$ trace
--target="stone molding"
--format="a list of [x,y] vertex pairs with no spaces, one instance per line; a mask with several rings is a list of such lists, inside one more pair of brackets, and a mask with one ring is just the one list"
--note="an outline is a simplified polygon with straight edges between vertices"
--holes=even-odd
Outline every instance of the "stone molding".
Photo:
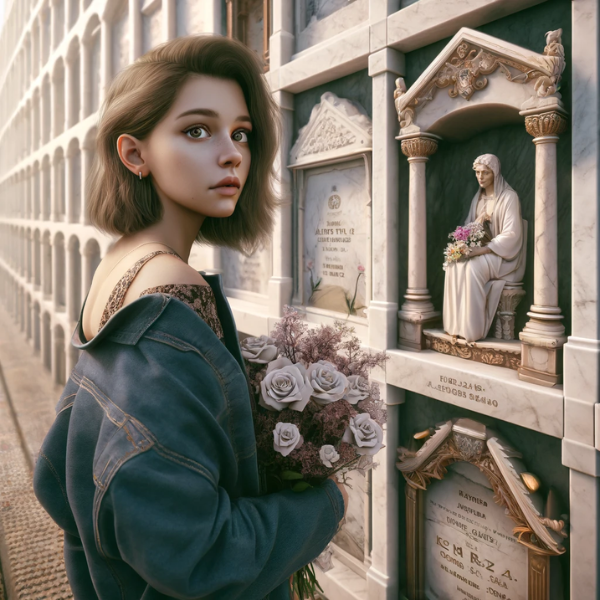
[[497,73],[512,83],[528,86],[530,95],[525,102],[516,98],[501,98],[500,102],[521,110],[545,107],[562,107],[561,97],[558,88],[565,65],[564,48],[561,41],[562,29],[546,33],[546,45],[542,54],[535,53],[500,39],[463,27],[407,92],[403,78],[397,78],[394,99],[399,121],[401,135],[430,130],[432,124],[418,124],[418,113],[429,103],[433,102],[439,95],[438,90],[446,88],[449,98],[460,98],[469,102],[473,96],[487,87],[489,82],[488,77]]
[[355,154],[363,153],[372,150],[372,124],[371,120],[362,107],[346,99],[340,98],[332,92],[325,92],[321,97],[321,101],[313,107],[309,121],[299,132],[299,136],[290,153],[290,168],[297,168]]

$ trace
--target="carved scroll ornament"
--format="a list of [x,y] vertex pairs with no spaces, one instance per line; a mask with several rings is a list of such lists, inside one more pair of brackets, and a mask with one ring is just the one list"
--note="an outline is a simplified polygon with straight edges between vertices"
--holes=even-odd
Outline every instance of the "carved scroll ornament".
[[564,521],[550,519],[540,514],[533,501],[533,494],[527,490],[515,468],[515,458],[518,465],[520,454],[503,442],[494,437],[483,440],[453,430],[453,420],[438,426],[433,435],[418,452],[411,452],[403,448],[398,448],[398,466],[409,486],[415,489],[426,490],[432,479],[442,480],[447,472],[447,467],[456,462],[464,461],[475,465],[488,479],[493,489],[495,502],[506,508],[508,516],[516,523],[513,532],[519,542],[539,554],[551,556],[564,553],[565,549],[558,540],[567,537]]

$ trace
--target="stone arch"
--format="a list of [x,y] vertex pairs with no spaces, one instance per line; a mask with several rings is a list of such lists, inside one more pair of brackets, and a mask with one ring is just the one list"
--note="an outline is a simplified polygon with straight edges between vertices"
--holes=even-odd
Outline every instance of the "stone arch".
[[51,173],[50,156],[46,154],[42,160],[41,187],[41,199],[42,209],[41,216],[42,220],[49,220],[51,216]]
[[75,138],[70,141],[67,151],[68,177],[67,188],[68,191],[67,204],[69,208],[69,222],[80,222],[81,218],[81,208],[82,168],[82,157],[78,139]]
[[[26,214],[28,215],[32,214],[33,199],[33,190],[32,169],[31,165],[28,165],[25,170],[25,192],[24,205],[26,208]],[[36,218],[32,215],[32,217],[27,218]]]
[[58,147],[55,152],[53,157],[54,181],[54,187],[53,191],[54,201],[54,220],[59,221],[64,221],[66,216],[66,168],[64,154],[62,147]]
[[65,125],[65,72],[63,58],[59,57],[55,62],[52,73],[52,112],[53,120],[52,134],[55,138],[64,131]]
[[33,237],[33,273],[34,289],[40,289],[41,285],[41,238],[40,229],[35,229]]
[[64,311],[66,308],[66,259],[64,234],[61,232],[57,232],[54,238],[53,245],[54,266],[53,264],[54,276],[54,306],[56,311]]
[[40,206],[40,185],[41,181],[40,172],[40,166],[39,161],[36,160],[33,165],[32,196],[33,203],[32,210],[32,214],[30,214],[30,218],[39,219],[41,213]]
[[100,246],[96,239],[92,238],[87,241],[84,250],[84,258],[83,279],[82,298],[86,295],[90,288],[94,274],[101,260],[101,255]]
[[66,360],[65,335],[63,327],[60,325],[56,325],[53,332],[54,334],[54,358],[53,362],[54,366],[54,382],[60,385],[65,385],[66,381]]
[[33,332],[32,329],[32,301],[31,294],[28,292],[26,295],[26,339],[28,340],[32,339]]
[[[88,130],[83,139],[82,146],[82,179],[84,182],[88,180],[94,163],[96,159],[96,142],[97,128],[95,125]],[[83,199],[83,221],[86,225],[90,224],[88,208],[88,198],[85,187],[82,189]]]
[[52,294],[52,245],[49,231],[45,231],[42,237],[42,291],[45,298],[50,298]]
[[50,76],[46,73],[43,79],[41,87],[42,109],[42,121],[41,125],[42,133],[42,143],[45,144],[50,141],[51,129],[51,107],[52,109],[51,97]]
[[38,352],[41,350],[41,325],[40,306],[39,302],[35,301],[33,307],[33,340],[34,350]]
[[52,39],[53,37],[53,48],[55,49],[62,40],[64,36],[66,23],[65,18],[65,0],[55,0],[52,7],[54,20],[53,18],[54,27]]
[[33,139],[32,149],[36,150],[40,147],[41,139],[41,131],[40,127],[41,115],[40,88],[36,87],[33,91],[32,96],[31,108],[32,112],[32,141]]
[[50,371],[52,366],[52,359],[51,322],[51,318],[49,312],[44,312],[42,319],[41,344],[42,358],[43,363],[47,370]]
[[99,107],[99,102],[100,92],[99,88],[100,74],[101,50],[101,33],[100,20],[97,14],[93,13],[90,17],[86,25],[82,39],[82,56],[85,69],[85,78],[83,82],[83,116],[84,118],[97,111]]
[[80,247],[80,243],[78,237],[74,235],[69,239],[68,248],[68,258],[69,264],[68,272],[69,274],[68,279],[69,293],[68,304],[70,312],[68,316],[71,321],[77,321],[81,310],[82,296],[82,264]]
[[[76,35],[71,41],[66,55],[67,69],[68,75],[66,84],[67,88],[69,112],[67,116],[67,126],[71,127],[80,121],[80,102],[81,94],[80,75],[81,71],[79,38]],[[78,0],[70,0],[71,4],[74,1],[78,5]]]
[[33,242],[32,231],[29,226],[26,231],[26,281],[31,283],[33,275],[32,263],[33,259]]
[[80,5],[79,0],[69,0],[68,15],[68,29],[70,30],[77,21],[79,17]]

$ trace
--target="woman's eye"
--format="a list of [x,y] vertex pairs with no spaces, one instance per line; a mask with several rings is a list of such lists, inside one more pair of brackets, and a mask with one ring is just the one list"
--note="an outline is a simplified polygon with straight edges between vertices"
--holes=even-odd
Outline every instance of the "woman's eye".
[[239,130],[235,132],[234,133],[232,137],[233,137],[234,141],[238,142],[242,142],[246,143],[250,140],[248,140],[250,132],[248,131],[243,130]]
[[185,130],[185,134],[190,134],[191,138],[199,139],[207,136],[202,136],[201,133],[202,132],[208,133],[206,129],[206,128],[199,126],[195,126]]

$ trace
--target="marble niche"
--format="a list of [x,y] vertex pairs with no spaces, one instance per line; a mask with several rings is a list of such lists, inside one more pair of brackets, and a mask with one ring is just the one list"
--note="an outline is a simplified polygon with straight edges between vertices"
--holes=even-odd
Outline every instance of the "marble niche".
[[423,446],[415,453],[398,447],[398,468],[406,479],[407,600],[486,600],[491,597],[512,600],[562,600],[562,582],[558,557],[566,551],[564,544],[566,515],[562,515],[554,492],[541,493],[539,479],[525,468],[519,452],[481,423],[468,419],[452,419],[414,437],[428,436]]
[[328,315],[340,314],[364,319],[369,301],[370,278],[371,216],[370,184],[371,136],[371,121],[360,106],[326,91],[321,98],[321,102],[313,108],[308,124],[300,130],[298,139],[291,151],[291,168],[294,174],[294,188],[297,207],[297,219],[295,252],[296,272],[294,303],[306,310]]
[[[566,339],[558,297],[557,169],[556,146],[567,125],[567,114],[558,89],[565,64],[565,54],[560,29],[547,33],[543,53],[538,53],[471,29],[462,28],[408,90],[402,78],[397,79],[394,100],[400,126],[398,139],[408,161],[410,174],[409,195],[408,288],[399,315],[399,348],[415,350],[430,349],[457,357],[515,369],[522,380],[550,387],[562,383],[562,348]],[[524,230],[529,238],[535,240],[533,256],[527,256],[525,268],[534,274],[533,303],[527,313],[529,320],[522,331],[514,332],[515,313],[520,300],[525,294],[521,281],[515,280],[506,285],[499,302],[495,319],[485,339],[469,340],[446,334],[441,327],[441,312],[432,304],[427,282],[427,252],[426,163],[434,158],[439,145],[463,141],[494,127],[521,122],[533,139],[535,158],[535,217]],[[450,229],[465,223],[451,223]]]

